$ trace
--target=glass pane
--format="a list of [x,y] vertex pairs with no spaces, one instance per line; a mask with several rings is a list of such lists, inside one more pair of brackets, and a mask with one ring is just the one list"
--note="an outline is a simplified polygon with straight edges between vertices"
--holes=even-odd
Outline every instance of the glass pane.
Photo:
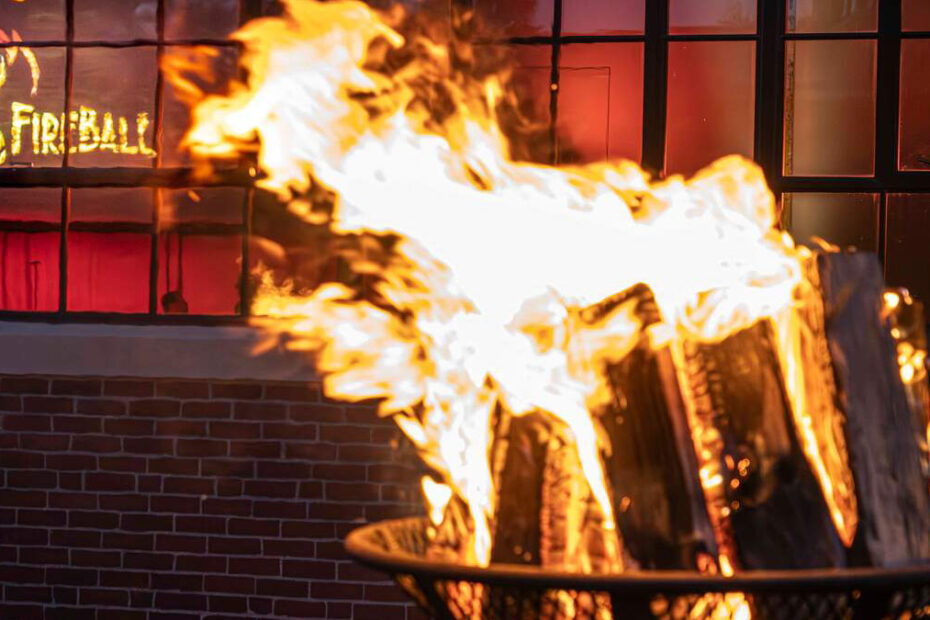
[[186,235],[170,233],[161,236],[159,264],[159,313],[233,315],[239,312],[242,237],[237,235],[225,236]]
[[171,40],[206,39],[224,39],[238,28],[239,20],[239,0],[165,0],[166,15],[165,32],[166,39]]
[[64,41],[65,37],[66,0],[28,0],[28,2],[13,2],[7,1],[0,5],[0,26],[10,37],[14,31],[18,33],[23,41]]
[[551,35],[554,15],[553,0],[508,0],[504,2],[497,0],[475,0],[474,7],[477,35],[482,38],[496,38],[514,36]]
[[873,173],[875,152],[876,42],[871,40],[834,40],[830,41],[790,41],[787,45],[786,65],[785,140],[785,173],[789,175],[868,176]]
[[890,286],[902,286],[907,288],[923,302],[930,302],[930,245],[927,241],[927,232],[930,228],[930,196],[923,194],[888,196],[886,253],[885,264],[887,281]]
[[749,157],[753,156],[755,116],[755,43],[750,41],[732,41],[728,42],[670,42],[667,124],[666,170],[671,173],[691,174],[720,157],[731,154],[739,154]]
[[241,223],[246,190],[239,188],[197,188],[199,189],[167,190],[163,191],[161,220],[162,224],[198,222],[237,224]]
[[785,194],[783,198],[783,222],[785,227],[799,244],[817,245],[811,241],[817,237],[842,248],[853,246],[861,250],[875,252],[878,248],[879,220],[879,194],[849,194],[799,193],[797,194]]
[[17,221],[61,222],[62,192],[61,188],[1,188],[0,193],[0,220]]
[[639,161],[641,155],[642,135],[643,69],[643,47],[641,43],[564,44],[561,50],[560,83],[558,105],[559,160],[564,163],[624,158]]
[[901,79],[899,143],[899,168],[907,170],[930,170],[930,91],[930,82],[927,78],[927,69],[930,65],[930,40],[918,39],[907,39],[902,41]]
[[145,313],[149,307],[149,278],[151,257],[150,247],[151,237],[146,234],[120,233],[68,233],[68,311],[80,312]]
[[154,92],[157,71],[155,46],[124,49],[80,48],[74,50],[74,113],[78,125],[72,138],[78,148],[71,161],[77,167],[97,166],[121,166],[144,167],[151,166],[153,151]]
[[669,29],[672,34],[712,33],[735,34],[756,32],[757,6],[756,0],[670,0],[669,13]]
[[792,32],[808,33],[827,32],[873,32],[877,30],[878,16],[878,0],[787,0],[787,31]]
[[[180,148],[181,142],[190,125],[190,107],[179,95],[177,90],[166,81],[164,100],[164,119],[162,131],[162,165],[167,166],[186,166],[191,164],[190,154]],[[238,52],[235,48],[209,47],[212,57],[208,65],[210,75],[215,77],[209,80],[196,78],[188,74],[203,92],[213,94],[225,92],[230,81],[237,76],[238,66]],[[187,46],[170,46],[167,53],[182,59],[206,59],[203,47],[199,51]]]
[[563,3],[562,18],[562,35],[597,35],[638,34],[644,31],[645,8],[643,0],[570,0]]
[[75,39],[79,41],[123,41],[137,39],[155,39],[157,35],[156,23],[157,7],[157,0],[74,0]]
[[11,311],[57,311],[59,303],[59,255],[60,233],[36,233],[0,232],[0,309]]
[[902,0],[902,29],[905,31],[926,31],[930,30],[930,3],[926,0]]
[[7,64],[7,81],[0,90],[0,107],[4,112],[0,117],[0,129],[3,141],[0,145],[0,161],[4,167],[20,166],[27,167],[37,166],[50,167],[60,166],[63,147],[62,117],[64,108],[65,48],[21,48],[14,61]]
[[148,223],[152,222],[153,206],[153,190],[145,188],[94,188],[92,189],[73,189],[71,193],[71,221],[78,222],[119,222]]

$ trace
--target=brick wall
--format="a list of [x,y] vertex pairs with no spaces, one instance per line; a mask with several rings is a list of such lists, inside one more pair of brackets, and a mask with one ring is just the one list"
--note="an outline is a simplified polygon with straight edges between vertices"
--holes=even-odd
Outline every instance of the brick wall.
[[392,423],[378,420],[370,407],[347,406],[321,399],[318,385],[229,383],[24,377],[0,377],[0,618],[137,619],[259,617],[407,619],[420,616],[395,586],[346,558],[341,539],[359,523],[419,513],[416,458]]

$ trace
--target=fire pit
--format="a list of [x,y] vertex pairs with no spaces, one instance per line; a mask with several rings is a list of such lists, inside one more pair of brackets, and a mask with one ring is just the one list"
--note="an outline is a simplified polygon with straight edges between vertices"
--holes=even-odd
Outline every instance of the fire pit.
[[614,617],[626,619],[677,618],[714,618],[711,600],[729,595],[744,596],[749,600],[753,618],[763,620],[780,619],[793,620],[829,618],[862,619],[926,617],[930,612],[930,566],[889,569],[804,570],[794,571],[748,571],[729,578],[679,571],[648,571],[609,575],[567,573],[528,566],[497,564],[484,568],[444,563],[425,559],[427,519],[408,518],[373,524],[354,530],[345,544],[351,557],[368,566],[391,574],[418,603],[437,618],[593,618]]

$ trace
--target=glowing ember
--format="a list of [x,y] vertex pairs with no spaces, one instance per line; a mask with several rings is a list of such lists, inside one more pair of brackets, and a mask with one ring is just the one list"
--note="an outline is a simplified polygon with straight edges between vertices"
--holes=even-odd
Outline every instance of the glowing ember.
[[[391,241],[391,258],[383,264],[355,256],[351,266],[375,279],[368,299],[343,284],[327,284],[310,293],[278,287],[266,276],[256,299],[256,313],[281,319],[267,329],[288,333],[291,347],[315,352],[328,396],[349,400],[380,399],[379,414],[393,417],[436,475],[422,481],[434,525],[444,522],[456,498],[466,506],[469,519],[462,521],[463,561],[489,563],[498,497],[490,463],[495,414],[499,407],[515,417],[542,411],[568,426],[605,531],[617,528],[602,462],[599,422],[591,413],[610,397],[602,374],[603,364],[623,359],[639,340],[644,327],[628,305],[619,304],[594,321],[582,320],[586,309],[642,282],[653,292],[663,321],[648,328],[653,348],[669,347],[680,369],[686,367],[689,343],[716,343],[763,320],[772,322],[800,443],[818,479],[841,539],[849,545],[856,531],[856,503],[845,445],[823,431],[821,412],[806,402],[798,304],[804,304],[803,265],[809,254],[776,228],[775,201],[756,165],[737,156],[721,159],[688,181],[677,176],[655,184],[630,161],[561,169],[513,162],[495,111],[508,96],[506,72],[479,83],[456,72],[448,48],[421,37],[407,39],[362,3],[285,0],[286,16],[253,22],[233,36],[243,43],[247,81],[231,85],[228,95],[207,97],[198,102],[187,144],[196,153],[213,159],[254,152],[264,177],[257,183],[289,203],[291,211],[315,223],[326,216],[335,234],[371,234]],[[724,497],[720,437],[706,417],[700,394],[684,394],[702,484],[717,538],[719,571],[728,576],[737,568],[725,524],[730,509]],[[748,618],[749,608],[741,595],[708,601],[716,617]],[[331,214],[318,211],[308,194],[324,190],[335,196]],[[622,569],[622,540],[606,550],[611,568]],[[191,80],[176,74],[173,79],[195,101],[202,95]],[[165,67],[176,72],[201,69],[195,61],[177,61]],[[399,49],[410,58],[400,67],[388,61]],[[744,471],[753,464],[739,460],[731,468]]]

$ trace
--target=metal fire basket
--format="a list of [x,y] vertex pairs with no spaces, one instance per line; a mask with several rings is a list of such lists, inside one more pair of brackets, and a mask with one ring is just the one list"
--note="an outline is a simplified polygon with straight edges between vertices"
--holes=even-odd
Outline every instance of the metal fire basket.
[[350,555],[363,564],[390,574],[419,604],[436,618],[531,619],[591,618],[596,619],[612,617],[618,620],[659,619],[716,619],[724,601],[744,600],[753,620],[854,619],[864,620],[930,618],[930,566],[889,569],[860,569],[784,571],[748,571],[731,578],[686,572],[648,571],[608,575],[591,575],[554,571],[531,566],[497,564],[484,568],[426,560],[426,518],[408,518],[368,525],[352,531],[345,544]]

